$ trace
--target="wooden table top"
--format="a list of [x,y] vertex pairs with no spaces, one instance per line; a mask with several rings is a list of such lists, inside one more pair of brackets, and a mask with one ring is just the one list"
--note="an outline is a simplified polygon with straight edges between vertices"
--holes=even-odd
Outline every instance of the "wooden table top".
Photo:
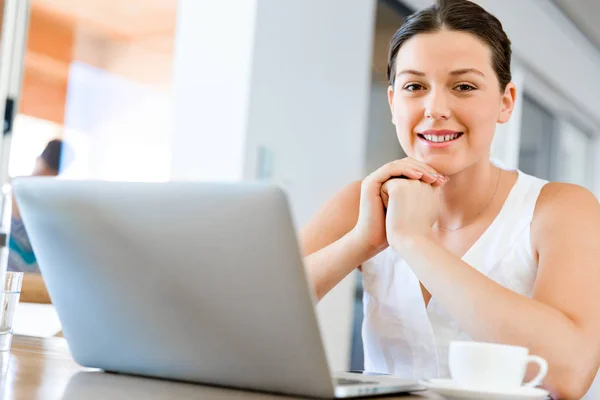
[[[69,352],[66,341],[61,338],[38,338],[22,336],[14,336],[11,352],[0,352],[0,399],[6,400],[59,399],[109,399],[113,400],[124,399],[171,399],[175,398],[192,399],[289,399],[292,397],[272,395],[192,384],[112,374],[84,368],[74,362]],[[441,400],[440,396],[424,393],[419,395],[411,395],[395,397],[401,399]]]

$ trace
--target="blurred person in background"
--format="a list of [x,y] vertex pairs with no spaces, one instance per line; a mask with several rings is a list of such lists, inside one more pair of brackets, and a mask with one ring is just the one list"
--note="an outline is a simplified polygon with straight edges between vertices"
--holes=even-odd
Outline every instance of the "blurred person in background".
[[[51,303],[34,253],[16,203],[13,196],[11,230],[9,240],[9,248],[8,271],[25,272],[21,294],[21,302]],[[49,141],[40,156],[36,158],[35,164],[31,176],[57,177],[71,159],[69,148],[59,138]]]
[[[441,0],[409,17],[391,39],[388,61],[388,99],[398,139],[408,157],[385,165],[361,181],[349,185],[329,201],[302,230],[301,238],[307,269],[319,300],[357,267],[363,273],[364,297],[363,341],[366,370],[393,374],[411,378],[449,378],[448,345],[453,340],[479,341],[519,345],[548,360],[549,369],[543,385],[556,398],[581,398],[590,386],[600,366],[600,205],[594,195],[581,186],[545,181],[516,170],[510,170],[489,159],[496,124],[509,122],[516,99],[516,89],[511,76],[511,43],[498,19],[469,0]],[[537,371],[531,368],[526,375],[533,377]]]

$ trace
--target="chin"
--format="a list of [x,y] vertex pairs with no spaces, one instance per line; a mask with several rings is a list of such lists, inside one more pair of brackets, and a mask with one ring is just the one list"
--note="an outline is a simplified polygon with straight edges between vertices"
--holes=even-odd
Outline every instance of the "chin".
[[454,158],[445,156],[430,156],[426,157],[420,157],[416,159],[423,162],[431,167],[441,174],[447,176],[452,176],[465,169],[464,164],[459,162]]

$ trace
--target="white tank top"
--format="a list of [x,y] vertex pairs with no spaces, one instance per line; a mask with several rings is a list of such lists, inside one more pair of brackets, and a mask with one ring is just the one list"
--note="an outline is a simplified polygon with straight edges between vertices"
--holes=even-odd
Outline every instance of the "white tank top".
[[[418,279],[404,260],[390,247],[362,265],[364,293],[364,318],[362,330],[365,361],[365,370],[388,373],[416,379],[425,378],[449,378],[448,361],[448,347],[451,340],[471,340],[468,334],[462,330],[454,319],[433,296],[426,308]],[[546,181],[519,172],[517,181],[511,190],[499,214],[488,228],[463,257],[464,261],[501,285],[517,293],[531,297],[537,274],[537,262],[533,253],[530,236],[530,226],[539,194]]]

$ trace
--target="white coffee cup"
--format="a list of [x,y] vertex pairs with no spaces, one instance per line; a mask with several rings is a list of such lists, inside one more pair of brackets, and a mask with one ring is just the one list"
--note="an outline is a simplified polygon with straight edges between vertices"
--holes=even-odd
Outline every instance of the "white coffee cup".
[[[533,387],[540,385],[547,373],[548,367],[547,362],[541,357],[530,355],[527,348],[516,346],[481,342],[453,341],[449,347],[449,367],[452,380],[462,387],[490,390],[507,390],[516,389],[522,386]],[[529,382],[523,383],[528,364],[532,362],[537,363],[539,367],[539,371],[536,377]]]

